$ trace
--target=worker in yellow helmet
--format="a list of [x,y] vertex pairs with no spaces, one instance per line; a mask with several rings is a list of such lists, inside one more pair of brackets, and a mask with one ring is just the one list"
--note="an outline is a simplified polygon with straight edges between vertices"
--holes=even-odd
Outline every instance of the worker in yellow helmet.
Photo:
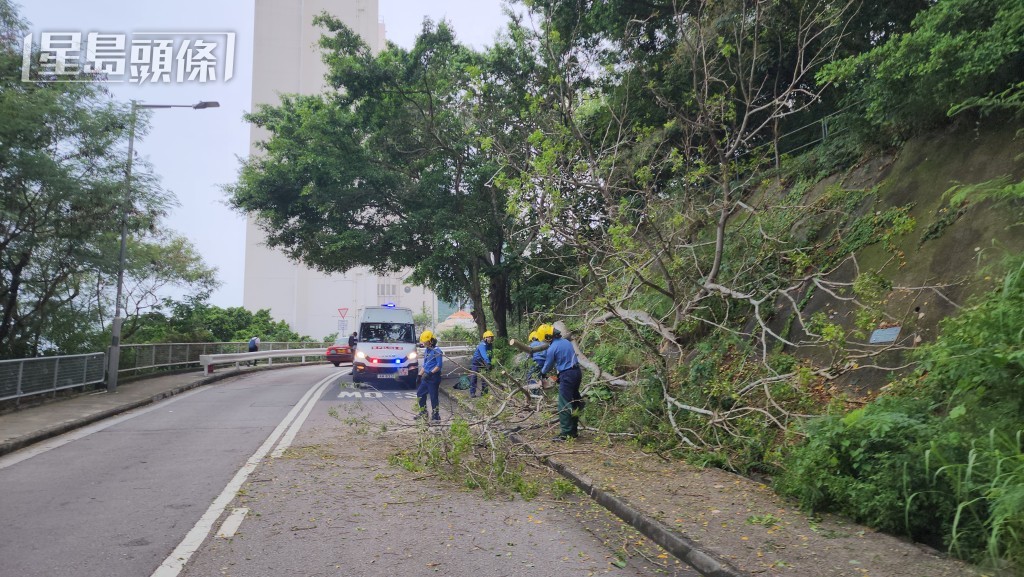
[[[543,379],[542,369],[546,358],[546,350],[530,353],[534,364],[530,369],[527,376],[527,381],[535,375]],[[530,333],[529,338],[528,345],[532,350],[543,344],[543,338],[539,336],[539,329]]]
[[426,418],[427,412],[427,398],[429,394],[432,413],[431,421],[440,422],[439,403],[439,389],[442,375],[441,374],[443,354],[437,346],[437,340],[431,330],[424,330],[421,334],[419,340],[425,347],[423,355],[423,361],[420,366],[420,376],[417,389],[417,394],[420,410],[416,418]]
[[[491,369],[491,364],[494,335],[489,329],[482,334],[482,340],[475,349],[471,362],[470,398],[477,396],[477,385],[478,373],[483,369]],[[481,379],[481,395],[487,394],[488,390],[487,380]]]
[[550,344],[546,352],[546,359],[541,372],[551,375],[551,379],[559,385],[558,404],[558,417],[560,425],[560,434],[552,440],[557,441],[566,441],[578,437],[579,414],[583,409],[583,403],[580,391],[582,372],[572,343],[562,337],[561,332],[546,324],[542,330],[538,329],[541,337]]

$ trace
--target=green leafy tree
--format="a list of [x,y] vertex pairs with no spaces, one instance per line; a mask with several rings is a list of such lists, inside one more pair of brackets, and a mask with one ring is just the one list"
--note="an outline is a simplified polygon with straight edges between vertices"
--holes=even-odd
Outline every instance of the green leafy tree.
[[[0,358],[32,356],[50,351],[73,352],[103,348],[104,323],[109,320],[118,262],[121,221],[110,216],[125,214],[131,237],[126,267],[130,315],[153,305],[155,291],[170,285],[203,291],[214,286],[213,271],[202,265],[200,257],[186,240],[161,232],[159,224],[174,200],[160,188],[145,163],[138,163],[131,191],[124,191],[124,145],[128,137],[130,117],[128,106],[111,101],[100,85],[83,78],[67,78],[75,82],[21,81],[23,58],[21,42],[27,27],[8,0],[0,0],[0,153]],[[32,78],[45,78],[46,72],[38,69],[38,55],[32,56]],[[145,134],[144,117],[138,133]]]
[[[663,409],[679,442],[693,447],[718,445],[716,439],[732,436],[749,409],[717,414],[722,431],[707,417],[757,387],[731,390],[724,386],[681,387],[684,399],[672,389],[679,383],[667,353],[684,354],[712,331],[755,333],[759,348],[786,342],[768,326],[775,302],[800,285],[805,271],[786,265],[785,254],[798,248],[787,235],[796,207],[754,207],[751,200],[761,181],[754,175],[771,164],[774,123],[815,105],[826,86],[814,83],[814,73],[840,49],[846,36],[845,21],[855,3],[807,0],[795,3],[755,2],[690,2],[661,7],[669,12],[642,16],[649,6],[623,2],[636,16],[620,18],[592,4],[593,11],[577,11],[578,3],[553,1],[535,4],[539,29],[531,39],[538,55],[532,155],[512,201],[534,206],[545,222],[537,244],[550,261],[576,260],[571,273],[560,278],[561,295],[576,316],[587,320],[582,330],[612,321],[626,326],[645,352],[660,388]],[[776,410],[765,400],[765,415]]]
[[[122,194],[120,169],[122,165],[117,146],[127,136],[124,109],[104,100],[98,85],[87,83],[20,82],[21,54],[14,40],[24,32],[25,24],[18,20],[12,6],[5,0],[0,3],[0,36],[5,42],[0,48],[0,126],[0,186],[2,203],[0,238],[0,357],[31,356],[53,344],[45,333],[56,312],[67,308],[91,290],[88,276],[114,272],[110,249],[118,227],[108,216],[117,213]],[[96,315],[79,319],[79,326],[95,329]]]
[[233,205],[255,215],[268,236],[268,243],[309,265],[331,273],[365,265],[382,272],[412,267],[412,281],[432,288],[443,301],[470,299],[480,331],[486,328],[485,306],[490,306],[498,334],[505,334],[511,279],[519,269],[520,244],[514,236],[518,221],[507,212],[507,192],[495,175],[499,171],[478,126],[487,92],[496,88],[481,72],[487,68],[481,56],[458,43],[448,26],[428,21],[410,51],[391,45],[378,56],[347,26],[326,15],[315,20],[328,31],[321,41],[329,69],[328,80],[337,91],[325,96],[285,96],[279,106],[262,108],[248,119],[271,134],[261,146],[263,154],[252,158],[243,168],[238,184],[231,188]]
[[138,325],[137,318],[151,310],[160,310],[168,300],[160,295],[167,288],[185,289],[191,294],[206,295],[221,284],[216,279],[216,270],[207,266],[190,241],[173,233],[166,232],[153,239],[135,239],[127,253],[131,258],[126,264],[126,283],[125,288],[126,318],[121,337],[131,342]]
[[271,317],[269,309],[262,309],[254,313],[242,307],[223,308],[207,303],[205,294],[178,301],[165,300],[161,308],[139,315],[132,340],[139,343],[158,342],[244,342],[255,336],[266,342],[315,342],[311,337],[295,333],[285,321],[276,321]]
[[879,139],[899,142],[922,130],[948,123],[948,114],[973,108],[985,111],[1008,111],[1020,115],[1024,108],[1024,6],[1017,0],[939,0],[917,15],[910,31],[892,35],[867,51],[830,64],[819,73],[819,79],[841,83],[848,102],[858,104]]

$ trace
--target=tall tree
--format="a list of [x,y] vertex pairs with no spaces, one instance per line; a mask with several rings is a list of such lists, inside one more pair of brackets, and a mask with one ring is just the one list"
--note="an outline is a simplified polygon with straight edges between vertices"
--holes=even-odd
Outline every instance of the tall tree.
[[[147,285],[169,283],[209,287],[214,282],[211,274],[185,240],[166,240],[154,231],[174,200],[157,186],[150,172],[140,165],[131,191],[124,191],[124,144],[128,136],[129,107],[112,102],[101,86],[85,77],[69,79],[76,82],[21,81],[23,60],[21,41],[27,29],[8,0],[0,0],[0,118],[4,119],[0,126],[0,358],[32,356],[51,349],[77,352],[76,347],[93,347],[99,344],[81,336],[99,333],[111,307],[112,279],[116,278],[120,219],[110,215],[125,215],[130,231],[148,246],[146,256],[133,251],[128,255],[128,277]],[[31,77],[40,78],[38,54],[34,55]]]
[[1007,112],[1020,116],[1024,111],[1024,6],[1019,0],[940,0],[916,15],[909,31],[891,35],[862,52],[829,65],[819,76],[830,81],[840,82],[847,101],[867,119],[874,138],[887,144],[904,140],[919,131],[935,127],[947,122],[949,116],[967,109],[975,109],[985,112]]
[[[533,175],[550,193],[541,208],[549,217],[551,246],[571,248],[577,258],[579,274],[564,280],[565,298],[581,303],[577,310],[594,325],[614,319],[631,329],[657,362],[666,413],[689,410],[669,388],[673,370],[664,351],[680,354],[713,329],[754,333],[762,344],[784,341],[766,322],[776,302],[800,284],[804,270],[786,260],[806,247],[790,244],[783,228],[788,219],[768,220],[769,214],[749,200],[759,184],[754,175],[771,161],[770,137],[775,122],[815,104],[825,86],[814,84],[814,73],[839,50],[853,2],[832,3],[823,0],[692,2],[664,6],[645,17],[620,19],[595,7],[592,12],[565,9],[579,2],[554,0],[540,4],[538,45],[545,81],[546,113],[539,114]],[[675,428],[681,442],[697,444],[699,433]],[[790,41],[782,43],[770,37],[783,23]],[[797,214],[797,207],[773,207],[774,211]],[[693,411],[700,416],[713,414],[706,406]]]
[[256,214],[272,246],[282,248],[293,258],[325,271],[343,271],[362,264],[381,271],[413,268],[412,280],[430,287],[445,300],[470,299],[479,330],[486,330],[485,306],[490,305],[498,334],[505,335],[511,276],[517,269],[517,249],[509,250],[510,232],[516,225],[506,212],[507,193],[494,177],[497,172],[478,127],[484,61],[480,55],[458,43],[448,25],[427,20],[411,51],[392,45],[375,56],[355,32],[326,14],[316,21],[328,30],[321,42],[329,68],[328,81],[337,91],[319,96],[286,96],[278,107],[264,107],[248,118],[272,136],[261,145],[263,154],[249,159],[232,191],[232,203],[239,209]]

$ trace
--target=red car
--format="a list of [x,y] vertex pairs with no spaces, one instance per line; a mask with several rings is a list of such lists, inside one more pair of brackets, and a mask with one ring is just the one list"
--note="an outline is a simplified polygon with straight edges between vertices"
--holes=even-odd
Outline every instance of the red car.
[[340,339],[326,349],[326,359],[337,367],[342,363],[349,363],[353,361],[353,350],[348,344],[347,340],[340,340]]

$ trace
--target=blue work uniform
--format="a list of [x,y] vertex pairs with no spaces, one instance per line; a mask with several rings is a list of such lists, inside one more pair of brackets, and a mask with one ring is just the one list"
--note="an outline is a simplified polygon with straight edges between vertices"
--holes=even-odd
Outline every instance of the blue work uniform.
[[[545,350],[534,352],[531,355],[534,365],[530,370],[527,376],[528,381],[535,374],[539,377],[543,378],[543,367],[545,363],[547,350]],[[529,342],[529,347],[532,348],[542,345],[543,342],[535,338]]]
[[[489,369],[491,366],[491,347],[486,342],[482,340],[475,349],[471,362],[470,397],[476,397],[478,372],[485,368]],[[488,390],[487,382],[481,378],[481,394],[486,394]]]
[[546,359],[542,369],[543,374],[552,374],[553,369],[557,374],[559,387],[558,408],[558,414],[561,439],[578,437],[579,412],[584,407],[580,391],[582,374],[574,348],[569,341],[560,337],[554,337],[546,353]]
[[423,375],[417,390],[417,395],[421,414],[426,412],[427,398],[429,394],[432,410],[432,420],[440,421],[439,404],[439,388],[442,377],[443,353],[437,346],[425,347],[422,366]]
[[[252,337],[248,343],[248,352],[258,352],[260,343],[260,339],[257,337]],[[258,364],[258,360],[254,359],[251,364],[254,366]]]

